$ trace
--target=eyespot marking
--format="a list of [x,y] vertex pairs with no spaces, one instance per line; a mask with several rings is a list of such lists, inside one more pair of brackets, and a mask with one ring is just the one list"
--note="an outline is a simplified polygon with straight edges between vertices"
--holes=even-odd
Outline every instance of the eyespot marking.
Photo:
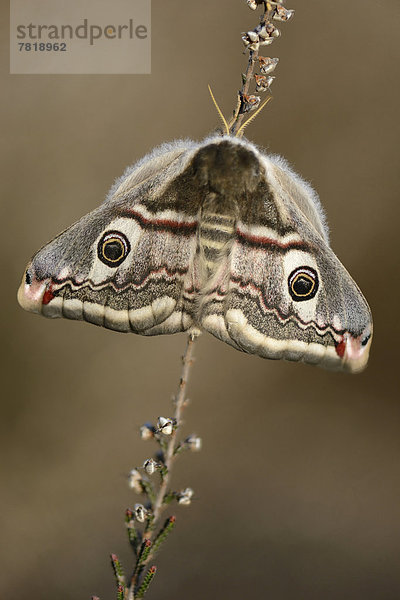
[[290,275],[288,279],[288,287],[291,298],[297,302],[308,300],[314,297],[318,290],[319,284],[317,272],[312,267],[301,266],[303,267],[296,268]]
[[99,259],[108,266],[114,268],[120,265],[124,261],[130,250],[130,243],[125,235],[116,231],[108,231],[103,235],[98,244],[97,251]]

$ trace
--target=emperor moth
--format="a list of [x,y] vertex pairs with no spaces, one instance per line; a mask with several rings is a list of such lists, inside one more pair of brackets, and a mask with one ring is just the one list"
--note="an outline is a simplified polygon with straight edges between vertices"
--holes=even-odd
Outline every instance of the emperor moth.
[[168,334],[198,329],[207,331],[239,350],[266,358],[299,361],[355,372],[366,367],[372,338],[372,318],[368,304],[356,284],[330,248],[325,216],[317,195],[280,157],[266,154],[248,141],[230,136],[212,136],[201,142],[184,140],[162,145],[127,170],[112,187],[104,203],[45,245],[28,264],[18,294],[19,303],[25,309],[46,316],[82,320],[117,331],[149,335]]

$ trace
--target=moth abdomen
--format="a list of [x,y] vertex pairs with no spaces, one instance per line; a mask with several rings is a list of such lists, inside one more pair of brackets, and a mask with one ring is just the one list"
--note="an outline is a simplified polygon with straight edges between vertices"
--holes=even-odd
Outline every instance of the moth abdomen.
[[209,274],[213,273],[228,252],[231,245],[234,228],[234,220],[232,223],[232,232],[230,233],[223,231],[214,231],[200,226],[199,233],[199,241],[200,253],[204,258]]
[[222,212],[219,206],[219,197],[215,194],[210,194],[203,204],[200,219],[198,231],[198,239],[200,254],[205,263],[208,275],[212,275],[216,270],[221,261],[229,252],[232,242],[236,225],[236,203],[234,202]]

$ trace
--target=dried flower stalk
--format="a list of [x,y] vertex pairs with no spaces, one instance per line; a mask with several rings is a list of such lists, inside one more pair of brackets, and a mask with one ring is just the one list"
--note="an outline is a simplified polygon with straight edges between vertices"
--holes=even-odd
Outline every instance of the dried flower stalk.
[[[289,21],[295,12],[284,7],[282,2],[276,2],[260,0],[246,0],[247,4],[252,10],[256,10],[261,5],[263,9],[259,25],[252,30],[242,34],[242,40],[249,55],[246,71],[242,76],[242,86],[238,93],[238,101],[229,125],[229,134],[237,136],[242,135],[245,128],[272,97],[270,90],[274,77],[270,75],[276,67],[279,59],[259,56],[260,47],[272,44],[274,40],[280,36],[280,32],[272,21]],[[254,90],[258,93],[268,92],[268,98],[261,105],[261,97],[250,93],[250,86],[254,78],[256,85]],[[247,121],[243,123],[244,116],[251,111],[257,111]],[[253,73],[258,65],[261,74]]]
[[[190,504],[194,492],[190,487],[178,492],[170,489],[172,467],[178,455],[184,450],[197,451],[201,449],[201,439],[193,434],[178,443],[177,438],[182,422],[182,412],[187,403],[186,392],[190,370],[193,363],[193,349],[197,333],[190,333],[188,339],[186,349],[182,360],[183,364],[178,391],[174,400],[174,410],[172,418],[158,417],[157,426],[147,423],[140,428],[140,434],[143,441],[153,440],[158,444],[159,448],[154,457],[149,458],[144,461],[143,467],[132,469],[128,479],[129,486],[137,493],[144,497],[143,502],[135,504],[134,509],[126,509],[125,521],[128,537],[135,559],[134,566],[128,580],[116,554],[111,554],[111,562],[116,582],[116,600],[136,600],[143,598],[154,578],[156,571],[155,565],[146,568],[175,525],[176,517],[171,515],[161,525],[161,518],[167,506],[173,501],[184,506]],[[150,479],[156,472],[160,475],[160,482],[157,488]],[[92,596],[92,600],[99,600],[97,596]]]

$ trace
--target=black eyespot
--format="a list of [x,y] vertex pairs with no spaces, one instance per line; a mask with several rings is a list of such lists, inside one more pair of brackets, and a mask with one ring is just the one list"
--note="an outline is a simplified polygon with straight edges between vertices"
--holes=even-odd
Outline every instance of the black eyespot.
[[289,292],[293,300],[298,302],[308,300],[314,297],[317,292],[319,284],[317,272],[313,268],[304,266],[296,269],[291,273],[288,279],[288,284]]
[[25,282],[28,286],[29,285],[32,283],[32,278],[29,272],[27,271],[26,270],[25,278]]
[[130,245],[128,240],[124,234],[116,231],[109,231],[104,234],[99,242],[97,251],[99,259],[105,264],[111,267],[117,267],[124,261],[130,250]]

